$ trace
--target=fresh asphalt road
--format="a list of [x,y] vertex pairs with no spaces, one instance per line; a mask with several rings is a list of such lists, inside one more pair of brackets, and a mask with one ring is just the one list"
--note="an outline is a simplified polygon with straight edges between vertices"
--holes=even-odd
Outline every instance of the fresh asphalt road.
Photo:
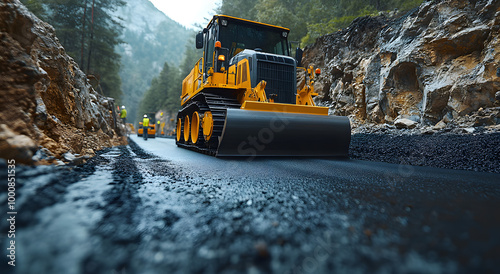
[[[274,199],[288,201],[285,205],[291,209],[281,213],[292,221],[286,225],[316,236],[320,237],[322,233],[337,232],[339,228],[322,221],[331,220],[347,233],[334,241],[336,245],[344,243],[348,249],[352,249],[362,253],[356,256],[328,254],[330,259],[339,263],[317,262],[310,252],[300,258],[291,270],[299,272],[312,272],[344,269],[341,262],[351,265],[345,270],[357,269],[356,263],[372,265],[376,268],[366,270],[395,270],[423,272],[459,272],[465,268],[492,268],[497,270],[491,258],[500,258],[500,238],[497,233],[500,226],[500,215],[497,210],[500,205],[500,175],[496,174],[452,170],[342,159],[308,158],[216,158],[176,147],[174,140],[160,138],[146,141],[133,137],[135,142],[148,152],[167,160],[193,178],[217,178],[232,185],[225,191],[239,195],[243,201],[258,201],[262,192],[273,193]],[[392,267],[376,266],[392,257],[391,251],[402,255]],[[256,219],[268,219],[265,213],[255,215]],[[345,256],[345,259],[332,258]]]
[[[500,190],[500,175],[496,174],[411,166],[354,160],[344,158],[284,157],[228,157],[218,158],[176,147],[174,139],[158,138],[144,140],[132,134],[131,139],[147,152],[169,161],[184,172],[200,177],[207,176],[216,176],[225,179],[237,181],[249,179],[264,179],[277,182],[281,179],[312,180],[316,179],[329,180],[334,186],[337,181],[351,181],[357,184],[366,184],[366,187],[382,188],[387,187],[391,189],[408,187],[413,188],[417,185],[421,185],[431,189],[423,189],[423,192],[438,191],[434,188],[442,185],[476,187],[492,187],[495,191]],[[454,192],[468,192],[457,188]],[[446,194],[444,188],[439,194]]]
[[16,273],[330,273],[451,273],[498,272],[500,257],[500,174],[495,174],[400,165],[333,158],[216,158],[176,147],[173,139],[154,138],[146,141],[131,135],[129,146],[109,149],[85,165],[54,179],[48,170],[28,169],[19,175],[19,210],[25,216],[19,220]]

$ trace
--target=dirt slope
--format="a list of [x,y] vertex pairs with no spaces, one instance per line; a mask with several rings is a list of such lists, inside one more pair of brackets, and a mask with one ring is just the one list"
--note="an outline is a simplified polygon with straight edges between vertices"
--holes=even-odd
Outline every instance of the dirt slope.
[[3,0],[0,5],[0,157],[6,159],[14,158],[19,162],[30,164],[35,162],[42,163],[52,162],[68,153],[92,156],[98,149],[124,143],[125,139],[118,136],[112,111],[114,107],[113,99],[102,96],[91,87],[85,75],[78,67],[74,60],[68,56],[57,38],[53,27],[34,16],[18,0]]

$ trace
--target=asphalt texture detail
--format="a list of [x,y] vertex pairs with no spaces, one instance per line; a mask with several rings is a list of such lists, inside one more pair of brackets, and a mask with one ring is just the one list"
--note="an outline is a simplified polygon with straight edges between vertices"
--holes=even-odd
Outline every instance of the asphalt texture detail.
[[[497,271],[500,257],[500,216],[496,210],[500,204],[500,175],[496,174],[370,162],[345,159],[285,158],[257,158],[251,161],[239,158],[216,158],[176,147],[172,139],[151,139],[147,141],[131,136],[129,145],[105,150],[85,165],[61,168],[51,167],[19,167],[19,211],[23,218],[18,228],[18,264],[12,273],[332,273],[464,273]],[[2,257],[0,272],[11,271]],[[6,231],[6,222],[1,222],[0,229]],[[6,247],[6,237],[2,237],[2,247]],[[6,192],[0,192],[2,200]]]

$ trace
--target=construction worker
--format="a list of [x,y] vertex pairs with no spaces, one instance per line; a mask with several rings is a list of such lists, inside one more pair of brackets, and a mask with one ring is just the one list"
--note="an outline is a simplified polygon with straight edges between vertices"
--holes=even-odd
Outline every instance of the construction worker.
[[124,124],[125,125],[126,125],[127,109],[126,111],[125,106],[122,106],[121,109],[120,113],[120,117],[122,120]]
[[146,115],[148,114],[144,114],[143,123],[143,136],[144,140],[146,140],[147,142],[148,136],[149,120],[148,116]]

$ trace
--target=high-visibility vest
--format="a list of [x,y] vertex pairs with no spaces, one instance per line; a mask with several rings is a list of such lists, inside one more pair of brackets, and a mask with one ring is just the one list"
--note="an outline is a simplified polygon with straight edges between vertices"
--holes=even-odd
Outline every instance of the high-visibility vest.
[[144,127],[149,126],[149,118],[144,118],[143,121],[143,125]]
[[126,118],[127,114],[127,113],[126,109],[122,109],[120,114],[120,118]]

